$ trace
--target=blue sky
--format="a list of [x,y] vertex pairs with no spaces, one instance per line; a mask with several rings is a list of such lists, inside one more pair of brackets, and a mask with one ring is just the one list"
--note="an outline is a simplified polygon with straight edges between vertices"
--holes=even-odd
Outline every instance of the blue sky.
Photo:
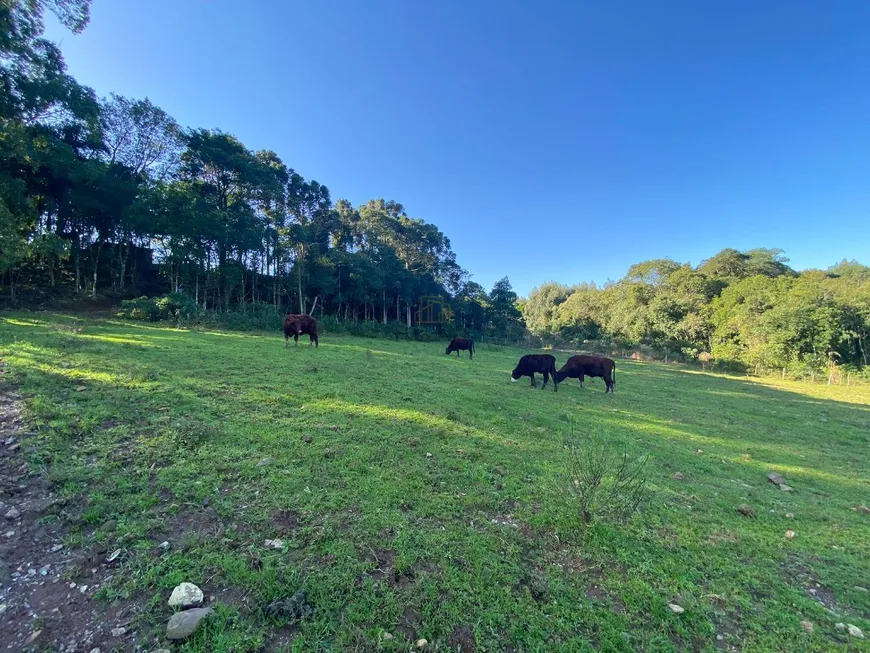
[[723,248],[782,247],[796,268],[826,267],[845,257],[870,262],[870,3],[787,0],[585,2],[350,0],[311,2],[280,0],[93,0],[91,25],[78,37],[51,25],[48,36],[60,42],[72,75],[98,92],[149,98],[187,127],[216,127],[235,134],[252,149],[271,148],[302,175],[328,185],[335,199],[346,197],[356,205],[376,196],[403,202],[410,215],[435,223],[450,237],[460,262],[485,287],[507,274],[520,294],[545,281],[575,282],[621,278],[630,264],[659,256],[696,263]]

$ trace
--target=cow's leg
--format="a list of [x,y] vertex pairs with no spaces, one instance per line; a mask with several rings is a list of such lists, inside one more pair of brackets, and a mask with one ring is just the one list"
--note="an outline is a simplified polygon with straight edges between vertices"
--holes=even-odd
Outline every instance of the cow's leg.
[[549,375],[548,371],[545,371],[541,374],[543,374],[544,381],[541,390],[545,389],[549,381]]
[[531,387],[535,388],[537,386],[534,373],[532,373],[531,375],[530,373],[531,381]]
[[585,388],[584,382],[584,378],[585,380],[584,374],[581,373],[579,377],[579,381],[581,388]]
[[295,333],[294,336],[294,341],[296,345],[297,347],[298,345],[298,338],[299,334],[297,333]]
[[606,386],[605,394],[609,392],[613,393],[613,382],[612,378],[610,374],[608,374],[604,376],[604,378]]
[[285,347],[286,349],[289,345],[289,337],[286,333],[285,335]]
[[309,334],[309,347],[313,345],[314,341],[314,339],[313,335]]

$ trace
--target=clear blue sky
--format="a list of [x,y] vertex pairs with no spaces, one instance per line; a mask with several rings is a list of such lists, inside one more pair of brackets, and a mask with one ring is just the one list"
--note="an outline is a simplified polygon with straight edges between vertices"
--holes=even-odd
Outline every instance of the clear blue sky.
[[577,282],[621,277],[631,263],[660,256],[696,263],[724,247],[783,247],[796,268],[826,267],[845,257],[870,262],[870,4],[863,0],[671,1],[587,2],[356,0],[309,2],[282,0],[94,0],[90,27],[79,37],[52,27],[74,76],[103,95],[147,96],[187,127],[216,127],[235,134],[252,149],[271,148],[302,175],[328,185],[335,199],[346,197],[356,205],[376,196],[401,201],[411,215],[435,223],[450,237],[460,262],[485,287],[507,274],[520,294],[545,281]]

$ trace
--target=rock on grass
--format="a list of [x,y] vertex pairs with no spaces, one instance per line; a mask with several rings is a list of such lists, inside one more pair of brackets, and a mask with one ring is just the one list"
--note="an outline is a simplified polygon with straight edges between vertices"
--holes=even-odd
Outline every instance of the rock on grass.
[[169,607],[180,607],[184,609],[198,606],[202,604],[204,598],[203,593],[196,585],[188,582],[184,582],[175,587],[168,601]]
[[747,517],[755,517],[754,510],[747,504],[742,504],[736,509],[739,513]]
[[172,640],[181,640],[186,638],[193,634],[197,629],[202,620],[213,612],[212,608],[195,608],[188,610],[175,613],[170,619],[167,625],[166,638]]

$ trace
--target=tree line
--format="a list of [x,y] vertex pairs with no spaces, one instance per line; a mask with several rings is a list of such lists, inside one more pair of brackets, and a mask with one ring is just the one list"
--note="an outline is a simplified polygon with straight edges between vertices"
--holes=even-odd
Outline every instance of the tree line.
[[0,301],[36,304],[62,296],[119,299],[173,293],[209,314],[300,311],[351,323],[408,325],[418,321],[421,296],[440,296],[445,302],[430,317],[442,322],[442,336],[453,332],[518,341],[529,333],[548,342],[583,348],[593,343],[624,347],[649,347],[668,356],[704,360],[762,370],[804,372],[832,366],[867,367],[870,329],[870,268],[846,261],[825,271],[794,271],[779,250],[723,251],[695,267],[663,258],[633,265],[622,279],[604,286],[545,284],[520,301],[506,276],[487,292],[458,264],[449,239],[435,225],[409,215],[401,203],[376,198],[356,207],[344,199],[333,201],[329,187],[296,173],[273,150],[252,151],[235,137],[220,130],[185,128],[147,99],[101,98],[68,74],[59,48],[44,37],[44,13],[51,10],[62,24],[77,34],[88,24],[90,0],[4,0],[0,10]]
[[870,267],[846,260],[828,269],[797,272],[787,265],[788,261],[778,249],[756,249],[745,252],[727,248],[695,267],[668,259],[656,259],[632,265],[623,278],[599,288],[592,284],[569,286],[550,282],[534,289],[522,306],[525,323],[531,332],[547,341],[580,347],[599,341],[622,347],[645,346],[675,358],[706,361],[768,373],[775,371],[804,376],[833,367],[862,368],[868,365],[870,341]]
[[7,303],[22,294],[126,297],[181,291],[207,311],[244,311],[267,303],[279,311],[315,312],[348,321],[411,322],[421,296],[440,296],[446,301],[431,318],[449,322],[461,330],[511,334],[523,333],[515,296],[506,277],[487,292],[458,264],[449,240],[434,224],[409,216],[401,203],[376,198],[356,208],[344,198],[334,202],[328,186],[306,179],[269,150],[252,151],[235,137],[219,130],[182,128],[170,115],[150,102],[112,95],[101,99],[69,75],[58,47],[44,38],[44,10],[50,10],[74,33],[88,24],[90,0],[9,0],[0,6],[0,84],[2,88],[0,138],[0,266]]

